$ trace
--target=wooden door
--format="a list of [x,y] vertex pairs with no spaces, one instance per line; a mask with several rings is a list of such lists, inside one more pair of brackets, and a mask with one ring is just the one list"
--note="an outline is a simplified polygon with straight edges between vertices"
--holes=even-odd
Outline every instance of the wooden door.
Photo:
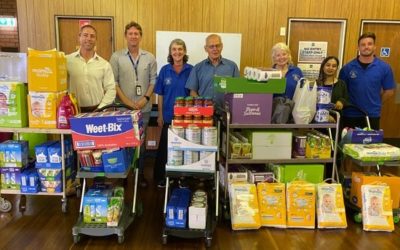
[[[376,35],[376,48],[375,55],[389,64],[392,68],[396,83],[400,82],[400,46],[399,48],[400,40],[400,22],[368,21],[363,20],[362,23],[361,33],[368,32],[374,32]],[[380,126],[384,131],[384,138],[400,138],[400,126],[395,122],[400,115],[400,95],[399,84],[397,84],[396,94],[383,105],[382,109]],[[390,54],[386,57],[384,52],[381,56],[381,48],[390,48]]]
[[[342,65],[343,52],[344,48],[344,40],[346,25],[346,20],[320,19],[303,19],[289,18],[288,39],[287,45],[288,44],[292,54],[292,59],[294,64],[300,66],[298,57],[299,51],[299,42],[303,41],[318,42],[327,42],[327,47],[326,56],[335,56],[339,58],[340,66]],[[313,62],[310,67],[314,65],[318,67],[313,70],[315,71],[319,71],[320,62]]]
[[58,49],[65,52],[67,55],[79,49],[79,42],[78,37],[80,26],[80,20],[89,20],[91,25],[94,26],[97,31],[96,52],[107,61],[109,60],[112,54],[114,49],[113,42],[113,26],[112,19],[89,19],[84,17],[80,18],[72,17],[58,17]]

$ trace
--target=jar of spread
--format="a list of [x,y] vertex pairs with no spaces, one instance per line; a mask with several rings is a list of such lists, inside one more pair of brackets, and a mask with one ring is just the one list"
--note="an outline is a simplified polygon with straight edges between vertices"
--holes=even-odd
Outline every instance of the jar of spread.
[[185,106],[188,107],[193,107],[194,105],[194,100],[192,96],[189,96],[185,98]]
[[184,123],[188,124],[193,123],[193,119],[192,115],[185,115],[184,118]]
[[211,97],[205,97],[203,101],[203,105],[206,107],[213,106],[213,101]]
[[193,118],[193,123],[203,123],[203,119],[201,115],[194,115]]
[[175,106],[180,107],[184,107],[185,105],[185,101],[184,97],[176,97],[175,102]]
[[203,101],[204,99],[202,97],[198,96],[199,97],[195,97],[194,100],[194,106],[197,107],[202,107],[203,105]]
[[213,124],[213,120],[212,116],[203,116],[203,124],[207,126],[212,126]]
[[174,122],[177,123],[183,123],[184,121],[184,116],[182,115],[174,115]]

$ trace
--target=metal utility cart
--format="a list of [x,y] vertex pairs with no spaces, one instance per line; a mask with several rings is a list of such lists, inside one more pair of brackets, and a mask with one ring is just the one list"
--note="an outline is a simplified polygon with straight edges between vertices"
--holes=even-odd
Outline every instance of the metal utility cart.
[[[218,183],[219,173],[220,172],[216,171],[212,173],[190,172],[167,171],[166,172],[166,186],[165,191],[164,212],[164,223],[162,235],[162,243],[167,245],[168,236],[172,236],[182,238],[192,239],[197,238],[204,238],[206,247],[211,247],[212,241],[212,236],[217,224],[218,218],[218,200],[219,190]],[[206,226],[205,229],[176,228],[168,227],[165,223],[165,219],[167,215],[167,205],[170,194],[169,190],[171,187],[170,182],[170,178],[173,178],[177,179],[185,176],[186,179],[195,178],[194,182],[198,179],[202,179],[205,181],[213,181],[212,187],[208,191],[209,197],[208,201],[209,206],[207,210]]]
[[[80,202],[79,217],[77,222],[72,229],[72,234],[74,243],[78,243],[82,234],[90,236],[106,236],[116,234],[118,237],[118,243],[124,243],[124,232],[133,221],[136,215],[142,213],[142,204],[137,201],[137,192],[138,174],[137,163],[140,152],[141,139],[134,136],[137,144],[134,153],[132,164],[122,173],[91,172],[85,171],[79,169],[77,173],[77,178],[82,178],[83,180],[81,201]],[[114,227],[109,226],[105,223],[99,223],[93,224],[84,222],[83,213],[83,204],[85,192],[87,188],[87,179],[101,178],[112,179],[124,179],[124,184],[126,184],[129,173],[132,168],[134,172],[133,192],[132,205],[124,201],[121,217],[119,218],[118,225]],[[112,104],[95,111],[101,111],[108,110],[115,111],[121,108],[125,108],[127,110],[131,110],[131,108],[122,104]]]
[[64,159],[65,152],[64,143],[65,135],[71,134],[71,129],[52,129],[30,128],[0,128],[0,132],[11,132],[16,134],[19,139],[19,133],[34,133],[51,134],[60,135],[61,148],[62,158],[62,192],[46,193],[48,192],[28,193],[23,193],[19,190],[1,189],[0,188],[1,194],[13,194],[22,195],[19,204],[19,211],[24,212],[26,208],[26,195],[30,196],[33,195],[56,196],[62,196],[61,203],[62,201],[62,212],[66,213],[68,209],[68,206],[66,194],[66,190],[65,157]]
[[[223,188],[223,194],[221,198],[221,213],[223,212],[225,220],[230,218],[229,209],[228,182],[228,175],[230,172],[230,165],[237,164],[259,164],[272,163],[299,164],[306,163],[311,164],[315,163],[328,164],[332,164],[332,174],[330,178],[334,180],[338,180],[338,173],[336,161],[337,155],[337,148],[340,114],[334,110],[330,112],[336,119],[336,123],[322,123],[300,124],[231,124],[231,117],[232,115],[229,111],[222,109],[217,110],[218,125],[221,132],[221,149],[219,161],[220,162],[219,166],[224,172],[220,177],[225,179],[221,181],[225,184]],[[302,129],[327,129],[328,131],[331,143],[332,157],[327,159],[296,158],[286,159],[235,159],[229,158],[230,154],[229,135],[233,129],[237,130],[244,129],[260,129],[283,130],[290,130],[290,131]],[[331,129],[336,129],[336,132],[333,134]]]
[[[123,209],[122,214],[119,221],[118,226],[114,227],[109,227],[105,224],[92,224],[84,223],[83,218],[83,200],[84,196],[83,194],[81,198],[80,204],[79,217],[77,222],[73,228],[72,232],[74,243],[78,243],[80,239],[80,235],[83,234],[91,236],[106,236],[116,234],[118,237],[118,243],[124,243],[124,232],[133,221],[137,212],[137,189],[138,171],[136,167],[134,167],[134,187],[133,200],[132,204],[125,203]],[[83,180],[82,193],[85,194],[86,186],[86,179],[90,179],[98,177],[103,177],[111,179],[127,179],[130,169],[129,167],[125,173],[95,173],[82,171],[78,171],[77,178],[82,178]]]

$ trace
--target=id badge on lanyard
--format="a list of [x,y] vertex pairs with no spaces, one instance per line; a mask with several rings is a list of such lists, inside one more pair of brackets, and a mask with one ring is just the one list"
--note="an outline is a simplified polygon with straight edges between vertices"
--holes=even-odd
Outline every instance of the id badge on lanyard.
[[130,54],[129,53],[129,58],[131,62],[134,69],[135,75],[136,77],[135,82],[135,86],[136,94],[137,96],[141,96],[142,94],[142,89],[138,82],[139,82],[138,79],[138,70],[137,70],[139,63],[139,57],[138,60],[137,59],[136,64],[133,60]]

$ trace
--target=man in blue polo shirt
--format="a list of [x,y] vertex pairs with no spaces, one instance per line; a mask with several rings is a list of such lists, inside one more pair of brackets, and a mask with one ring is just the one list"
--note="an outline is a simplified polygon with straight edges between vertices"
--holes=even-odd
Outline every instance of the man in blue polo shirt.
[[[371,128],[375,129],[379,129],[382,104],[394,95],[395,83],[393,73],[391,67],[385,62],[375,56],[374,53],[376,48],[375,43],[376,37],[374,33],[367,32],[360,36],[358,40],[358,44],[359,56],[348,63],[340,70],[339,78],[346,82],[351,103],[365,111],[368,115],[370,120]],[[344,109],[343,127],[366,127],[366,122],[365,115],[361,112],[353,108]]]
[[220,36],[216,34],[210,34],[206,39],[205,50],[208,54],[208,58],[195,65],[189,76],[189,78],[186,84],[186,88],[190,89],[190,95],[195,96],[212,97],[217,104],[222,104],[223,95],[219,95],[216,93],[214,93],[213,78],[215,76],[224,76],[239,77],[239,71],[238,67],[235,62],[221,57],[221,53],[223,49],[223,44]]

